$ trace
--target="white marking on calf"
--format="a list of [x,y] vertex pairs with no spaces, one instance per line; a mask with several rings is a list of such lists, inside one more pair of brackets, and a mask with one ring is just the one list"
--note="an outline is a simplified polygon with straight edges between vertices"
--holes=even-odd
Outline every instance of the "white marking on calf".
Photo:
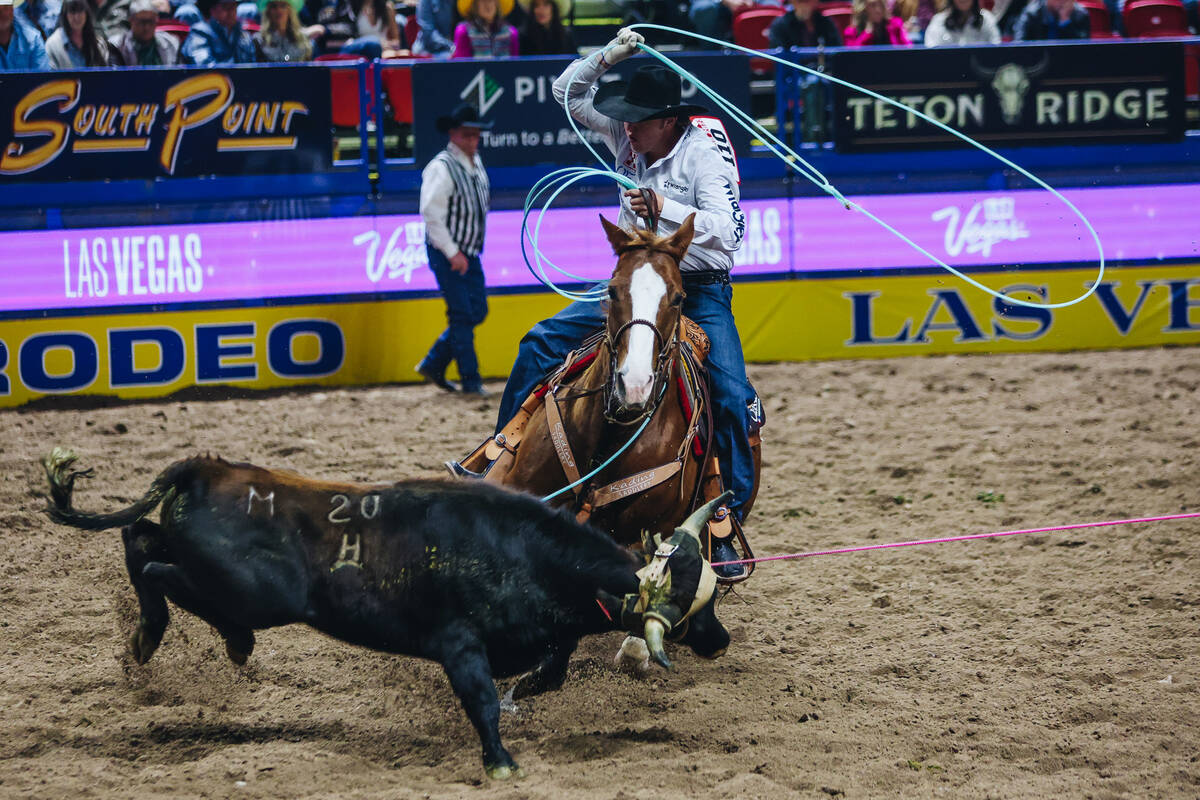
[[381,497],[377,494],[370,494],[363,497],[360,503],[360,511],[364,519],[373,519],[378,515],[381,503]]
[[[631,405],[640,405],[648,402],[653,388],[654,334],[647,326],[638,324],[629,328],[627,354],[618,371],[625,389],[625,403]],[[632,318],[656,323],[659,305],[666,292],[666,284],[650,263],[646,262],[633,273],[630,284],[630,291],[632,302]]]
[[274,500],[275,494],[273,490],[265,496],[258,494],[254,486],[250,486],[249,490],[247,506],[247,515],[251,514],[255,499],[268,504],[268,516],[273,516],[274,512]]
[[343,524],[351,521],[350,516],[338,516],[339,513],[347,511],[350,507],[350,500],[346,495],[340,494],[335,494],[331,499],[331,503],[335,506],[329,513],[327,517],[328,521],[334,524]]
[[351,534],[343,534],[343,540],[338,559],[332,567],[331,571],[347,566],[351,566],[357,568],[361,568],[362,564],[361,557],[361,542],[360,535],[356,533],[353,536],[353,544],[350,539]]

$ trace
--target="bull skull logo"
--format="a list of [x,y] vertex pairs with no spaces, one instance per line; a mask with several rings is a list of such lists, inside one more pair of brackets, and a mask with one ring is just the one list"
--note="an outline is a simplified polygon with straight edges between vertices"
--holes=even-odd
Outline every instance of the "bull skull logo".
[[1049,58],[1044,54],[1041,60],[1035,65],[1027,67],[1014,63],[1007,63],[995,68],[981,66],[973,55],[971,61],[972,70],[981,78],[990,79],[990,84],[998,98],[1004,120],[1009,125],[1018,124],[1021,118],[1025,97],[1030,86],[1030,79],[1042,74],[1048,66]]

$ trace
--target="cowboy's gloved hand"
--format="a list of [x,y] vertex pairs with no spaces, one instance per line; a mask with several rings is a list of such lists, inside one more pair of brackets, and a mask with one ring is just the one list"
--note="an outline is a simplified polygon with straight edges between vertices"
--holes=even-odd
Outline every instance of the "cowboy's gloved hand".
[[616,38],[607,45],[603,53],[604,60],[610,65],[614,65],[639,52],[637,45],[645,41],[644,37],[639,33],[628,28],[623,28],[618,31]]

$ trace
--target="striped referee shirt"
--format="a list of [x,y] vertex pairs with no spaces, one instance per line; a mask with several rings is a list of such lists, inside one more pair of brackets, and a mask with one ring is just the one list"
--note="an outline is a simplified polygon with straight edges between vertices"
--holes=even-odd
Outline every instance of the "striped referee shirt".
[[471,257],[480,255],[483,248],[491,186],[478,153],[471,159],[452,142],[446,149],[436,155],[423,170],[420,198],[420,212],[425,222],[427,242],[451,259],[460,251]]

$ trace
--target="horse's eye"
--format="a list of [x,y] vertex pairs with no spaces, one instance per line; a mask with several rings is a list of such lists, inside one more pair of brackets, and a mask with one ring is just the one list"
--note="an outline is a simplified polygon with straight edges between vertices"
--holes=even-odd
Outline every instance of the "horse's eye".
[[680,306],[684,300],[685,296],[682,292],[675,294],[670,302],[670,306],[676,307]]
[[614,300],[618,300],[618,293],[616,288],[612,286],[608,286],[608,295],[610,299]]

